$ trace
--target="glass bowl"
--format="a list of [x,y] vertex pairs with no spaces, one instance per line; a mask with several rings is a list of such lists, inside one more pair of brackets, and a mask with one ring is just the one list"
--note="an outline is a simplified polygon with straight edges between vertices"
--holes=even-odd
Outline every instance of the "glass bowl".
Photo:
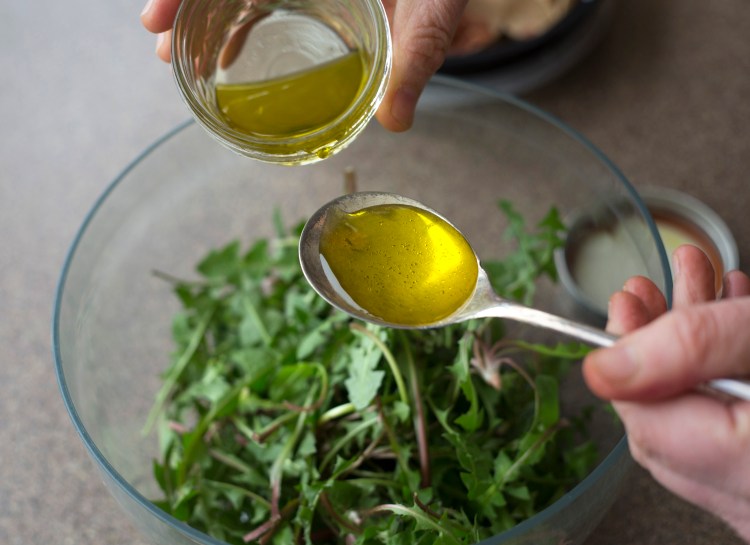
[[[237,238],[246,243],[273,234],[274,208],[290,223],[305,220],[321,205],[342,193],[348,169],[356,170],[357,189],[396,192],[423,202],[448,217],[464,232],[481,258],[503,257],[512,243],[501,237],[507,223],[497,209],[498,198],[509,199],[531,225],[554,204],[562,216],[593,203],[599,211],[612,204],[613,222],[622,214],[623,200],[630,204],[628,234],[642,258],[642,271],[669,293],[671,289],[667,259],[650,216],[633,187],[600,151],[562,123],[522,102],[491,91],[438,77],[430,84],[421,100],[413,129],[401,134],[390,133],[372,122],[346,151],[325,161],[297,168],[247,160],[214,143],[198,125],[188,121],[145,150],[110,186],[86,218],[67,256],[56,296],[53,325],[54,358],[61,392],[75,427],[109,490],[134,522],[150,540],[161,545],[223,543],[167,515],[149,500],[160,495],[152,475],[152,461],[160,448],[154,435],[141,434],[172,350],[171,321],[179,306],[168,284],[153,277],[152,270],[168,271],[178,277],[195,278],[194,264],[210,250]],[[609,415],[593,429],[606,453],[588,476],[548,508],[511,529],[483,542],[487,545],[573,545],[582,543],[614,500],[630,466],[624,435]],[[551,283],[540,286],[536,306],[564,314],[573,313],[561,287]],[[588,395],[575,366],[566,396],[583,404]],[[517,335],[534,337],[535,330],[521,327]]]

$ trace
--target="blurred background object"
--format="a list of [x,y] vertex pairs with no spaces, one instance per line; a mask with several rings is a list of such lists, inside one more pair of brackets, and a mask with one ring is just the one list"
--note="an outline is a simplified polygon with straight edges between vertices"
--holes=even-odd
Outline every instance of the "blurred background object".
[[509,43],[529,42],[545,35],[565,18],[569,16],[572,8],[585,9],[589,2],[578,2],[574,0],[469,0],[448,55],[461,56],[475,54],[503,40]]
[[473,10],[468,10],[458,29],[455,43],[440,71],[445,74],[452,75],[487,85],[504,92],[515,94],[527,93],[544,86],[565,74],[589,55],[607,36],[616,12],[616,0],[539,0],[526,3],[513,0],[471,0],[469,8],[479,2]]

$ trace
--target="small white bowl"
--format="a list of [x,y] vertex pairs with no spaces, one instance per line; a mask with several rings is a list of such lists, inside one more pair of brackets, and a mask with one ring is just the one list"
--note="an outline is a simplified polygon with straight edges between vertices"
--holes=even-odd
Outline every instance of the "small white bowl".
[[[637,255],[631,239],[638,225],[629,225],[626,216],[613,221],[603,220],[596,210],[587,209],[574,214],[567,222],[569,230],[565,246],[556,253],[555,260],[561,282],[571,296],[582,319],[597,323],[606,320],[608,299],[631,276],[648,274],[642,268],[643,259]],[[740,267],[737,246],[730,229],[717,213],[700,201],[685,193],[671,189],[650,187],[639,190],[640,194],[653,219],[668,257],[682,244],[693,244],[702,249],[710,259],[717,273],[716,290],[720,294],[724,272]]]

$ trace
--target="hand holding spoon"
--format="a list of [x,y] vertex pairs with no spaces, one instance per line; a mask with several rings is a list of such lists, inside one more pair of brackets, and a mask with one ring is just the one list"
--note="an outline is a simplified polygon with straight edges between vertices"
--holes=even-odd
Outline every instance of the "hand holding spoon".
[[[515,320],[560,333],[596,346],[607,347],[615,343],[616,337],[602,330],[582,324],[502,298],[495,293],[474,251],[463,235],[445,218],[417,201],[391,193],[361,192],[341,196],[321,208],[308,221],[301,235],[299,255],[303,272],[311,285],[328,303],[353,316],[373,323],[396,328],[433,328],[477,318],[493,317]],[[716,379],[703,388],[750,400],[750,383],[732,379]]]

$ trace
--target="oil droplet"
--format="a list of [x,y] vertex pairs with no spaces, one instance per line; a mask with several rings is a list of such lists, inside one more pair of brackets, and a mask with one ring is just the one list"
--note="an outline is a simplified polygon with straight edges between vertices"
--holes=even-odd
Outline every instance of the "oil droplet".
[[429,325],[448,317],[460,308],[473,294],[478,276],[478,262],[472,249],[462,234],[446,221],[432,213],[413,206],[398,204],[388,204],[369,207],[352,213],[340,212],[332,215],[321,233],[320,252],[345,294],[359,306],[377,318],[390,323],[407,326]]

